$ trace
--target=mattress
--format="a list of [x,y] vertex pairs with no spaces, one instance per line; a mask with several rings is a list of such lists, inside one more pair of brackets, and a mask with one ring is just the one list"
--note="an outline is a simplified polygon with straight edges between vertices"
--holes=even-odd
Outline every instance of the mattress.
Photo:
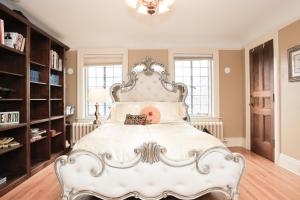
[[224,146],[222,142],[213,136],[206,133],[202,132],[185,122],[177,122],[175,123],[170,123],[146,125],[125,125],[122,123],[106,123],[84,137],[75,144],[73,150],[85,150],[97,154],[108,153],[112,156],[111,160],[118,162],[127,162],[131,160],[135,157],[134,149],[138,148],[145,143],[154,142],[167,149],[166,156],[175,161],[179,161],[187,159],[191,150],[204,151],[207,149],[218,146]]

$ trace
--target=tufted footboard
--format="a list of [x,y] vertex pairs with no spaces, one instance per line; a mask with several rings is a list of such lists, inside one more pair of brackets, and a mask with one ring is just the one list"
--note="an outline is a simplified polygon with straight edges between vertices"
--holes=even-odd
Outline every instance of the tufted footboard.
[[136,157],[125,163],[115,162],[109,153],[101,154],[97,155],[88,151],[78,150],[73,151],[67,156],[62,156],[57,159],[55,163],[55,170],[62,188],[62,199],[67,200],[72,200],[83,195],[91,195],[103,199],[124,199],[132,196],[137,198],[154,200],[163,198],[170,195],[182,199],[194,199],[211,192],[221,192],[229,199],[238,199],[238,187],[240,179],[244,169],[244,158],[239,154],[231,153],[227,148],[221,147],[215,147],[203,152],[195,151],[189,152],[188,160],[176,161],[167,158],[165,154],[166,149],[155,143],[146,143],[135,150]]

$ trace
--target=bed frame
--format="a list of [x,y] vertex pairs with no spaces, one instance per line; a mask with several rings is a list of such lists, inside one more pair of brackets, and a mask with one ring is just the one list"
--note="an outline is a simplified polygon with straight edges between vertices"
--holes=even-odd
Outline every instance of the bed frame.
[[[172,160],[166,156],[167,149],[159,144],[152,142],[147,142],[133,150],[136,156],[124,163],[117,162],[109,153],[102,153],[96,154],[82,150],[73,150],[69,155],[65,155],[58,158],[55,163],[55,171],[62,188],[61,198],[65,200],[72,200],[85,195],[89,195],[104,199],[125,199],[129,197],[134,197],[146,200],[156,200],[171,196],[181,199],[194,199],[212,192],[218,192],[222,193],[229,199],[237,200],[239,182],[244,170],[245,162],[243,156],[237,153],[233,153],[225,147],[214,147],[204,151],[199,151],[192,149],[187,154],[186,159],[182,160]],[[116,102],[154,101],[179,102],[185,103],[185,99],[187,95],[187,88],[184,84],[171,82],[167,78],[168,75],[163,65],[157,63],[150,58],[146,58],[143,62],[136,64],[132,69],[127,83],[118,84],[112,85],[111,92],[112,99]],[[185,120],[189,120],[188,112]]]

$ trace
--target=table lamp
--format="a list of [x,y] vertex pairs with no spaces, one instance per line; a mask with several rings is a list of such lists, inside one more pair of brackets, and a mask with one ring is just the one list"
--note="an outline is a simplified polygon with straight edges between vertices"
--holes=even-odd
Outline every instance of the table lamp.
[[108,99],[108,91],[106,89],[102,88],[92,88],[90,89],[89,90],[89,100],[90,102],[94,102],[96,103],[95,106],[96,107],[95,116],[96,118],[93,123],[96,124],[100,124],[100,113],[99,108],[100,104],[106,102]]

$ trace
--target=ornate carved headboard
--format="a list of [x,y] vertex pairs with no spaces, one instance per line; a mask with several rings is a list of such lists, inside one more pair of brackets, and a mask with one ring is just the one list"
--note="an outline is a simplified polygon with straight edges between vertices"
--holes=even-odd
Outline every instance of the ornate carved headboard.
[[140,63],[135,64],[129,74],[129,80],[127,83],[117,84],[112,85],[110,93],[113,100],[113,102],[141,102],[145,101],[168,102],[183,102],[186,106],[185,101],[188,90],[186,85],[182,83],[178,83],[172,82],[168,80],[168,73],[165,68],[165,66],[161,64],[156,62],[150,57],[146,57],[145,60]]

